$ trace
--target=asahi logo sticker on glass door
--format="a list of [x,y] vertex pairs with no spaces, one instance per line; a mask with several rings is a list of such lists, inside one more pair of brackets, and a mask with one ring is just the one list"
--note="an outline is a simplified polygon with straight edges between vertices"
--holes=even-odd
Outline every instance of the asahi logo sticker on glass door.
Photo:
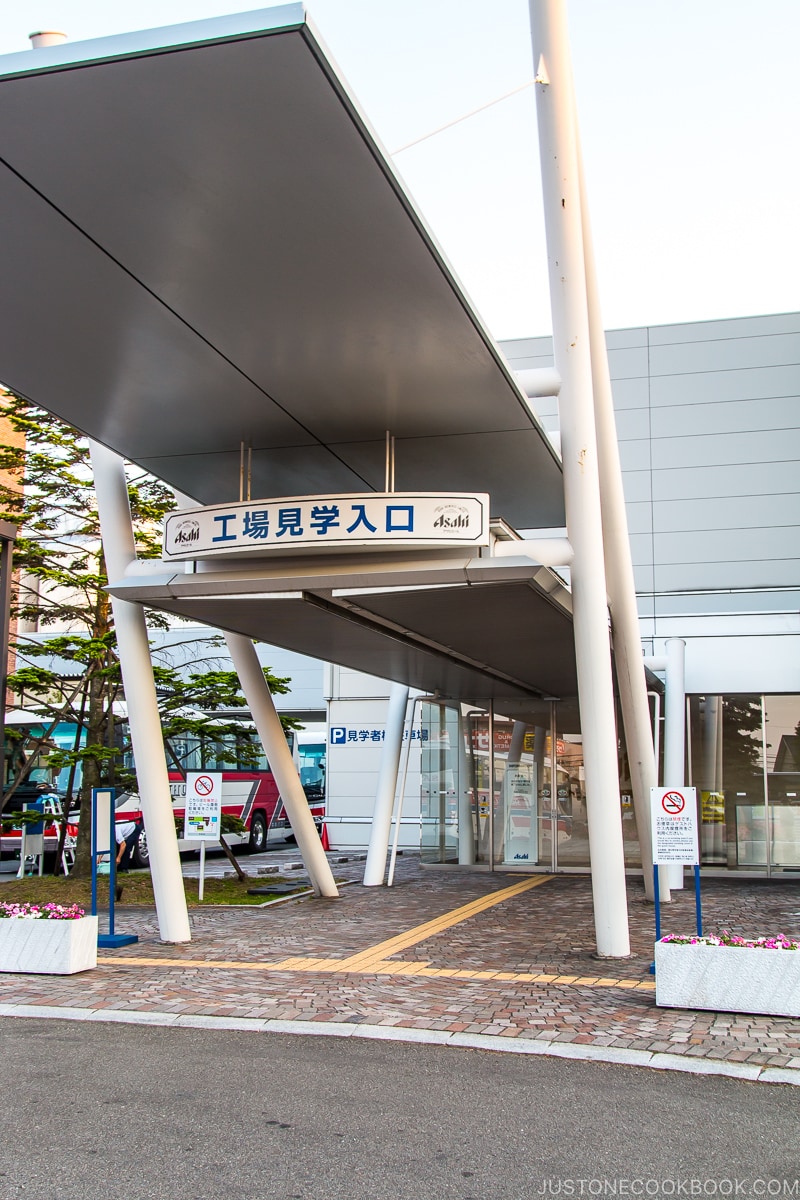
[[164,558],[173,560],[277,552],[284,550],[344,550],[356,548],[417,548],[476,547],[489,545],[489,497],[485,494],[466,495],[449,493],[403,493],[396,492],[303,497],[233,503],[170,513],[164,522]]

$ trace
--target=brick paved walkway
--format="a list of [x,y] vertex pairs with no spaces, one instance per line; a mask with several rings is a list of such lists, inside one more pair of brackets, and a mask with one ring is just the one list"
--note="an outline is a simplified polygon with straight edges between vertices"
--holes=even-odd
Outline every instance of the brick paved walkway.
[[[0,976],[0,1015],[54,1015],[183,1024],[222,1021],[249,1028],[288,1028],[362,1036],[384,1036],[550,1053],[696,1071],[719,1071],[752,1079],[800,1083],[800,1020],[656,1008],[652,975],[653,912],[637,879],[628,883],[633,956],[625,961],[594,958],[590,881],[583,877],[537,877],[422,867],[416,858],[402,858],[393,889],[366,889],[359,883],[364,863],[336,865],[337,878],[351,881],[337,902],[309,898],[271,907],[191,910],[192,943],[178,946],[160,943],[153,911],[118,908],[116,929],[138,933],[140,943],[115,951],[103,951],[96,971],[73,977]],[[800,937],[800,884],[710,879],[702,887],[705,929],[727,928],[751,936],[776,931]],[[687,889],[663,913],[664,932],[691,932],[694,927],[694,893]]]

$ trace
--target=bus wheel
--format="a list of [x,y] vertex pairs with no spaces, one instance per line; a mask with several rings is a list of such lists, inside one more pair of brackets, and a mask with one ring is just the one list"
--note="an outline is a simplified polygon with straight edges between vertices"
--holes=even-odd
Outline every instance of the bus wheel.
[[249,853],[260,853],[265,850],[267,842],[267,825],[264,815],[260,812],[256,812],[251,819],[249,841]]
[[147,845],[146,833],[142,830],[131,858],[132,865],[136,868],[148,868],[150,864],[149,852]]

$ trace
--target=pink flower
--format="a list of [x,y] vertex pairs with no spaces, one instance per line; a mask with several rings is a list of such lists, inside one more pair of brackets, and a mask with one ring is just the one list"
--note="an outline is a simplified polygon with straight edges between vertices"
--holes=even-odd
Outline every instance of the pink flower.
[[81,919],[85,914],[84,910],[76,904],[69,906],[60,905],[50,902],[42,906],[28,903],[6,902],[0,902],[0,918],[66,920]]
[[662,938],[662,942],[679,945],[692,945],[697,944],[733,947],[773,949],[778,950],[800,950],[800,942],[789,938],[782,934],[752,939],[733,934],[723,929],[719,935],[712,934],[699,937],[695,935],[668,935]]

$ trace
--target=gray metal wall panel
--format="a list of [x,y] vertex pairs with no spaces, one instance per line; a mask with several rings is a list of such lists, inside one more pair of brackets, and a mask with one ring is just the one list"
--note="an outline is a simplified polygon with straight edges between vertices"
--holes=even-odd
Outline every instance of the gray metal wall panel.
[[623,488],[627,504],[650,502],[652,498],[652,478],[649,469],[634,470],[623,473]]
[[794,313],[758,316],[674,325],[654,326],[649,329],[649,340],[651,345],[658,345],[748,337],[796,332],[800,332],[800,313]]
[[[612,331],[607,336],[635,577],[644,636],[668,619],[672,630],[707,614],[710,626],[741,613],[753,622],[754,644],[777,614],[795,613],[800,599],[800,470],[800,312],[680,325]],[[520,339],[509,357],[547,357],[550,339]],[[800,658],[796,638],[786,637],[786,653]],[[545,427],[552,430],[554,406]]]
[[[653,528],[660,533],[767,527],[785,527],[800,524],[800,493],[788,493],[783,495],[737,496],[724,498],[708,497],[702,499],[680,500],[654,503],[651,507]],[[632,512],[642,505],[629,505],[629,521]]]
[[626,504],[629,535],[651,533],[653,528],[653,507],[650,501],[630,503]]
[[625,329],[606,331],[606,344],[609,351],[624,348],[648,345],[648,329],[644,327],[633,327]]
[[621,442],[619,448],[620,456],[623,472],[650,469],[650,459],[652,443],[648,437],[640,439],[633,439]]
[[648,352],[645,346],[609,350],[608,355],[609,365],[612,379],[646,378],[648,374]]
[[619,413],[624,410],[634,408],[650,408],[650,398],[649,379],[640,377],[626,379],[612,379],[612,387],[615,411]]
[[653,563],[653,538],[650,532],[638,534],[634,533],[630,533],[630,541],[632,557],[633,561],[636,566],[643,566]]
[[648,565],[640,565],[634,564],[634,584],[637,594],[650,593],[654,592],[654,571],[652,566]]
[[532,402],[534,410],[539,417],[558,417],[558,402],[557,397],[543,397],[539,398],[535,398]]
[[676,345],[650,346],[650,369],[653,376],[756,367],[764,365],[793,364],[800,362],[800,333],[744,338],[731,337],[725,340],[685,342]]
[[[655,564],[666,567],[678,564],[730,562],[735,559],[752,567],[751,587],[764,585],[763,565],[773,560],[782,561],[796,556],[796,549],[800,542],[800,525],[780,529],[760,527],[740,529],[702,530],[654,534],[653,541]],[[721,582],[716,586],[726,586]]]
[[735,432],[749,432],[800,428],[800,400],[797,396],[796,397],[766,398],[701,405],[679,405],[654,409],[652,415],[652,436],[657,439],[677,434],[693,437],[704,434],[721,434]]
[[736,467],[728,466],[706,465],[702,468],[661,470],[653,474],[652,491],[654,501],[706,497],[731,497],[753,495],[766,495],[788,493],[796,490],[798,471],[796,462],[770,463],[744,464]]
[[[800,609],[800,591],[789,588],[781,591],[757,590],[751,591],[743,590],[712,594],[705,593],[682,595],[662,594],[655,597],[656,610],[663,616],[682,615],[707,615],[795,613]],[[652,607],[641,610],[649,612],[653,611]]]
[[[748,562],[734,561],[706,564],[672,564],[668,566],[658,566],[654,573],[654,586],[642,586],[641,591],[693,591],[763,587],[767,589],[779,587],[800,587],[800,560],[795,558],[754,565]],[[713,609],[713,598],[709,599],[709,607]]]
[[623,442],[646,439],[650,439],[650,409],[640,409],[619,410],[616,414],[616,425],[618,441]]
[[798,460],[800,456],[800,428],[775,432],[728,433],[690,437],[663,437],[652,442],[652,461],[654,471],[676,468],[691,467],[705,469],[709,464],[722,465],[736,465],[778,463]]
[[765,397],[797,396],[800,392],[800,365],[792,364],[722,371],[710,371],[699,374],[680,374],[653,378],[650,382],[650,401],[653,408],[665,405],[696,405],[743,400],[759,400]]

